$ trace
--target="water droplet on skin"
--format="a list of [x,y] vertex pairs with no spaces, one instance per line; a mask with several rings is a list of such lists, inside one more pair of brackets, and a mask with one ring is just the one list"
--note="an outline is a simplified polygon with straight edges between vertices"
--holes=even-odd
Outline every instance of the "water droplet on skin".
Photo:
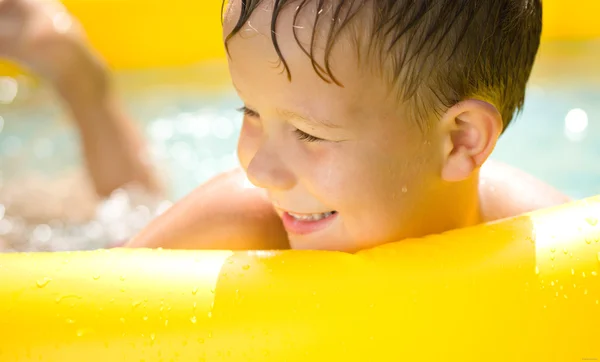
[[199,289],[200,288],[196,287],[192,290],[192,295],[196,295]]
[[245,265],[241,268],[244,270],[249,270],[250,269],[250,265]]
[[52,280],[51,278],[47,277],[46,277],[42,279],[37,281],[36,284],[38,288],[43,288],[47,286]]
[[195,324],[197,321],[196,316],[192,316],[190,319],[191,323]]
[[598,222],[598,219],[594,217],[589,217],[585,219],[588,224],[592,226],[596,226]]
[[403,192],[401,193],[407,193],[408,192],[408,188],[405,186],[403,186],[401,191]]

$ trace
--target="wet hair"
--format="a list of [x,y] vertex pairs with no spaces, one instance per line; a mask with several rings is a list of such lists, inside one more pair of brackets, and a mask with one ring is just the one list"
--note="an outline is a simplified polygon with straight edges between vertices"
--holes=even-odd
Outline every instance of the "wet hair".
[[[281,12],[287,7],[295,6],[292,28],[296,41],[310,59],[317,74],[325,81],[343,86],[336,78],[330,62],[332,49],[343,32],[354,33],[359,57],[390,84],[401,100],[411,105],[414,117],[421,120],[439,116],[453,105],[472,96],[492,103],[501,113],[505,129],[523,105],[526,87],[540,42],[542,23],[542,11],[541,0],[271,0],[272,6],[271,35],[274,47],[289,79],[292,80],[292,72],[280,50],[275,29]],[[240,0],[240,15],[232,30],[226,37],[225,44],[242,29],[263,0]],[[309,46],[301,44],[297,33],[299,17],[303,14],[312,17],[313,27]],[[317,40],[324,41],[324,58],[319,63],[315,52]]]

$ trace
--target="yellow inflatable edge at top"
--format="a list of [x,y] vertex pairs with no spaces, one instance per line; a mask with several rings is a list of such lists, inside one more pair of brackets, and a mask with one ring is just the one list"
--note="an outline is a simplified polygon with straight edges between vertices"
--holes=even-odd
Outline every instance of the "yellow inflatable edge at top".
[[[183,66],[206,60],[223,59],[225,55],[221,38],[221,0],[206,0],[202,1],[182,0],[163,1],[157,0],[62,0],[66,7],[83,25],[93,46],[115,70]],[[597,16],[600,12],[600,1],[592,0],[582,0],[575,4],[562,0],[544,0],[544,19],[543,40],[578,40],[600,38],[600,26],[597,21]],[[0,74],[5,72],[0,64]]]

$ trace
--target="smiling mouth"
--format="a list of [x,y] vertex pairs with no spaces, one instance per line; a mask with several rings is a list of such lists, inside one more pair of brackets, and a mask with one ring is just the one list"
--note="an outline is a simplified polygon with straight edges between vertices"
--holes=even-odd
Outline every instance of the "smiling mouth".
[[299,235],[304,235],[313,233],[324,229],[331,225],[338,215],[338,211],[332,211],[321,213],[304,213],[302,214],[285,211],[281,217],[284,227],[288,233]]
[[312,221],[317,221],[328,218],[329,217],[337,213],[336,211],[328,211],[330,212],[311,214],[300,214],[289,212],[285,212],[295,220],[299,221],[303,221],[307,222]]

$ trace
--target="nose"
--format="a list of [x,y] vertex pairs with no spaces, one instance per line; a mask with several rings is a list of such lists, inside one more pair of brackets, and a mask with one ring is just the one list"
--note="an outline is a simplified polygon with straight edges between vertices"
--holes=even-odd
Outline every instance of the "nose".
[[293,188],[296,183],[296,179],[293,173],[286,166],[281,157],[281,153],[266,143],[263,143],[249,163],[247,169],[247,176],[250,182],[256,186],[262,188],[269,190],[287,190]]

